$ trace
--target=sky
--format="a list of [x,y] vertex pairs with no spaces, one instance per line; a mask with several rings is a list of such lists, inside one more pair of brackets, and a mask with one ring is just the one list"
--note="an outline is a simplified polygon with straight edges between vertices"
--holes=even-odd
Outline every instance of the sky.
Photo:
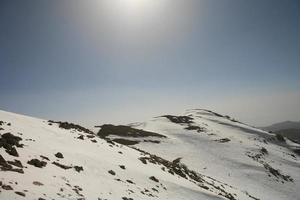
[[146,120],[162,114],[182,114],[186,109],[203,108],[229,115],[244,122],[257,126],[263,126],[286,120],[300,121],[300,0],[173,0],[57,0],[46,1],[34,0],[0,0],[0,109],[47,119],[70,121],[88,126],[99,125],[106,123],[123,124]]

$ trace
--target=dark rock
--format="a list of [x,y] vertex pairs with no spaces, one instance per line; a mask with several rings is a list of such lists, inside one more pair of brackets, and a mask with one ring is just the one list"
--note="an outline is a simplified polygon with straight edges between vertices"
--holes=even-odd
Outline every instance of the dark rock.
[[294,180],[288,175],[283,175],[279,170],[275,169],[268,164],[266,163],[264,164],[263,164],[265,168],[266,169],[274,176],[278,178],[280,178],[286,181],[293,182]]
[[193,118],[188,116],[179,116],[167,115],[165,115],[161,117],[164,117],[170,120],[171,122],[181,124],[188,124],[193,123]]
[[25,193],[17,191],[15,193],[21,196],[25,197],[26,196]]
[[117,138],[119,139],[113,139],[114,142],[125,145],[134,145],[139,143],[139,141],[135,141],[121,138]]
[[60,121],[56,122],[51,120],[47,121],[50,123],[55,123],[59,124],[59,128],[60,128],[68,130],[72,129],[82,132],[90,134],[95,134],[92,131],[79,125],[71,123],[65,122],[58,122]]
[[200,187],[206,190],[210,189],[209,188],[209,187],[202,185],[200,185]]
[[62,153],[59,152],[54,155],[58,158],[64,158]]
[[7,190],[13,190],[13,188],[9,185],[4,185],[3,183],[2,188],[2,189]]
[[50,161],[50,159],[48,157],[41,155],[40,156],[42,159]]
[[229,138],[224,138],[217,140],[213,140],[220,143],[225,143],[231,141]]
[[145,157],[141,157],[140,156],[139,161],[140,159],[143,164],[147,164],[147,158]]
[[151,143],[158,144],[161,142],[157,140],[143,140],[143,142],[147,142]]
[[135,200],[133,198],[123,197],[122,196],[122,200]]
[[166,136],[156,133],[142,130],[133,128],[129,126],[120,125],[118,126],[113,125],[109,124],[105,124],[105,125],[100,126],[101,128],[97,134],[99,137],[104,138],[105,138],[110,135],[114,135],[126,137],[148,137],[152,136],[155,137],[166,138]]
[[148,178],[151,180],[156,182],[160,182],[159,181],[156,177],[152,176]]
[[207,130],[205,128],[193,125],[188,124],[188,126],[184,129],[189,130],[196,130],[199,134],[200,132],[204,132]]
[[61,164],[57,162],[53,162],[51,163],[61,168],[67,170],[65,169],[69,169],[73,167],[71,166],[69,166]]
[[79,135],[81,136],[77,137],[77,139],[84,140],[84,136],[83,135]]
[[24,145],[19,144],[19,142],[23,139],[17,136],[12,135],[14,134],[8,133],[6,133],[1,136],[1,140],[0,143],[3,143],[1,142],[8,144],[12,146],[22,147]]
[[10,155],[17,157],[19,157],[19,155],[15,147],[10,147],[12,148],[6,149],[6,152]]
[[179,164],[182,158],[180,157],[172,161],[173,164]]
[[35,181],[34,180],[33,185],[39,186],[43,186],[44,184],[38,181]]
[[116,144],[112,141],[108,139],[107,141],[106,139],[107,143],[108,143],[112,145],[114,145]]
[[134,184],[134,182],[130,180],[127,180],[125,181],[131,184]]
[[83,171],[83,167],[81,166],[74,166],[74,169],[78,172]]
[[8,163],[6,161],[0,153],[0,165],[6,165]]
[[22,168],[23,168],[23,166],[21,162],[22,161],[16,160],[12,161],[8,161],[8,163],[17,167]]
[[0,169],[3,171],[9,171],[21,173],[23,174],[24,173],[23,169],[19,169],[13,168],[12,164],[14,164],[16,166],[21,164],[19,162],[15,160],[16,161],[9,161],[7,162],[0,154]]
[[260,150],[262,154],[268,154],[268,152],[266,148],[262,147],[261,150]]
[[36,167],[41,168],[45,167],[47,164],[45,161],[41,161],[37,159],[31,159],[31,160],[27,162],[27,163]]
[[110,170],[107,172],[114,176],[115,175],[117,174],[112,170]]
[[120,168],[125,170],[126,169],[124,165],[119,165]]

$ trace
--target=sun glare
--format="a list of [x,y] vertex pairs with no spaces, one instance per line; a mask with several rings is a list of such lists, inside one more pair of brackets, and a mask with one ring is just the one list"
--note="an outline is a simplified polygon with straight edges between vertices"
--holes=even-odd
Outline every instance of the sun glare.
[[151,1],[149,0],[121,0],[122,5],[123,3],[124,9],[128,9],[132,11],[137,10],[135,11],[142,9],[146,6],[147,6],[148,3],[148,6]]
[[127,16],[134,17],[138,17],[140,18],[150,14],[151,13],[155,13],[159,8],[158,4],[160,4],[161,7],[161,3],[158,3],[158,1],[148,0],[118,0],[118,7],[119,7],[121,12],[126,14]]

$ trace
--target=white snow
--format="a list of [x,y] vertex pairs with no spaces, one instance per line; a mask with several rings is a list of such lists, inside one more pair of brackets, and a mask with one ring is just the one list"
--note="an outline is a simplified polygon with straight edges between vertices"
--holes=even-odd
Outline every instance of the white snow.
[[[49,199],[122,199],[123,196],[137,200],[147,199],[223,199],[214,193],[203,189],[190,181],[168,173],[161,170],[161,166],[149,163],[144,165],[138,158],[142,156],[140,152],[122,145],[112,145],[99,138],[94,138],[98,143],[93,143],[86,137],[88,134],[74,130],[67,130],[59,128],[57,124],[48,125],[47,120],[42,120],[6,112],[0,110],[0,120],[6,122],[5,124],[1,126],[4,130],[0,131],[1,135],[8,132],[23,139],[20,143],[24,144],[24,148],[17,148],[20,157],[14,157],[6,153],[4,148],[0,148],[0,153],[6,161],[16,159],[21,161],[24,167],[24,174],[7,171],[0,171],[0,180],[3,184],[12,186],[13,190],[5,190],[0,187],[0,199],[6,200],[15,199],[36,199],[40,198]],[[30,159],[35,158],[42,160],[40,155],[48,157],[50,161],[44,160],[48,164],[43,168],[38,168],[27,163]],[[73,168],[65,170],[53,164],[53,160],[65,165],[82,166],[84,170],[80,172],[76,172]],[[58,152],[61,152],[65,158],[60,159],[53,156]],[[160,181],[157,183],[148,178],[154,176]],[[16,191],[24,192],[26,197],[15,194]],[[107,172],[112,169],[116,174],[115,177]],[[84,135],[84,140],[76,139],[80,135]],[[39,186],[32,183],[37,181],[43,183]],[[121,169],[118,165],[124,165],[126,169]],[[143,195],[140,191],[150,190]],[[77,194],[74,190],[77,186],[79,189]],[[126,180],[131,180],[133,184],[126,182]],[[155,188],[158,192],[155,191],[151,188]],[[9,127],[7,123],[12,123]],[[150,193],[154,197],[148,196]]]
[[[197,131],[184,129],[187,125],[174,123],[164,117],[156,118],[140,125],[134,127],[136,128],[154,132],[165,135],[169,139],[163,139],[160,144],[142,143],[135,145],[139,148],[152,153],[171,160],[182,157],[182,162],[194,170],[202,174],[212,177],[237,189],[241,193],[235,192],[239,195],[237,199],[245,199],[241,194],[246,192],[255,197],[261,199],[270,199],[274,200],[291,199],[299,199],[300,195],[300,164],[299,157],[289,149],[283,145],[276,144],[274,141],[274,135],[238,122],[233,121],[225,117],[219,117],[208,111],[204,110],[190,110],[185,113],[186,116],[191,116],[194,120],[193,125],[203,127],[206,131],[198,133]],[[261,162],[267,163],[275,169],[278,169],[282,174],[291,176],[294,182],[285,181],[270,174]],[[266,148],[268,152],[259,162],[254,160],[247,155],[250,154],[259,154],[262,147]],[[215,141],[224,138],[229,138],[230,142],[220,143]],[[298,145],[288,140],[286,146],[294,147]]]
[[[23,148],[17,148],[20,157],[15,157],[6,153],[4,148],[0,148],[0,153],[6,161],[20,160],[24,167],[24,174],[0,170],[0,180],[3,184],[12,186],[13,190],[5,190],[0,187],[0,199],[6,200],[17,199],[36,199],[40,198],[49,199],[101,199],[120,200],[124,197],[131,198],[135,200],[148,199],[177,200],[198,200],[227,199],[223,196],[218,195],[221,189],[231,194],[235,194],[234,198],[240,200],[257,198],[263,200],[292,200],[299,199],[300,193],[300,158],[291,151],[289,147],[298,147],[292,140],[283,145],[275,141],[273,135],[263,131],[235,121],[225,117],[220,117],[206,110],[190,110],[183,114],[193,118],[193,125],[201,127],[205,131],[186,130],[187,124],[177,124],[164,117],[154,118],[146,122],[131,124],[136,128],[155,132],[167,136],[167,138],[154,138],[162,142],[158,144],[143,142],[133,146],[171,161],[180,157],[187,167],[199,173],[203,180],[203,185],[210,189],[201,188],[197,182],[174,175],[162,170],[163,165],[148,163],[144,164],[138,159],[145,154],[132,148],[118,144],[113,145],[104,140],[97,137],[88,139],[88,134],[73,129],[69,130],[62,129],[55,123],[49,125],[48,121],[6,112],[0,110],[0,121],[7,122],[0,127],[0,135],[9,132],[22,138]],[[36,158],[41,160],[41,155],[48,157],[50,161],[44,160],[48,164],[43,168],[38,168],[28,164],[27,161]],[[294,181],[288,181],[272,175],[263,165],[267,164],[284,175],[289,175]],[[72,168],[66,170],[52,164],[54,161],[69,166],[82,166],[84,171],[78,172]],[[260,154],[263,146],[269,152],[256,160],[250,157]],[[65,158],[60,159],[55,157],[56,152],[61,152]],[[158,183],[148,178],[152,176],[156,177],[159,181]],[[16,191],[24,192],[26,197],[19,196]],[[36,180],[43,184],[39,186],[32,183]],[[84,135],[84,140],[77,139],[79,135]],[[111,175],[108,170],[113,170],[117,175]],[[229,138],[228,142],[219,142],[225,138]],[[126,169],[121,169],[119,165],[124,165]],[[91,142],[93,138],[97,143]],[[133,184],[126,181],[131,180]],[[155,188],[158,192],[151,189]],[[11,123],[10,127],[7,123]]]

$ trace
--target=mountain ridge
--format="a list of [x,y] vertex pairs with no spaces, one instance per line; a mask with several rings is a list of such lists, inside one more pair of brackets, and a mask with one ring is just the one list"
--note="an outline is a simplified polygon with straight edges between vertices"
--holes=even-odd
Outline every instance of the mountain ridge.
[[[299,157],[290,150],[299,147],[291,141],[278,141],[274,135],[246,125],[228,117],[206,110],[191,110],[179,116],[169,115],[160,116],[145,122],[132,124],[131,128],[116,129],[106,134],[93,134],[86,129],[72,123],[51,121],[0,111],[0,148],[0,175],[0,197],[6,199],[43,199],[119,199],[123,200],[144,199],[267,199],[294,199],[298,196],[296,189],[299,185]],[[129,144],[121,143],[129,139],[136,142]],[[256,178],[258,173],[263,182]],[[110,131],[112,126],[105,128]],[[266,191],[261,193],[261,187]]]

